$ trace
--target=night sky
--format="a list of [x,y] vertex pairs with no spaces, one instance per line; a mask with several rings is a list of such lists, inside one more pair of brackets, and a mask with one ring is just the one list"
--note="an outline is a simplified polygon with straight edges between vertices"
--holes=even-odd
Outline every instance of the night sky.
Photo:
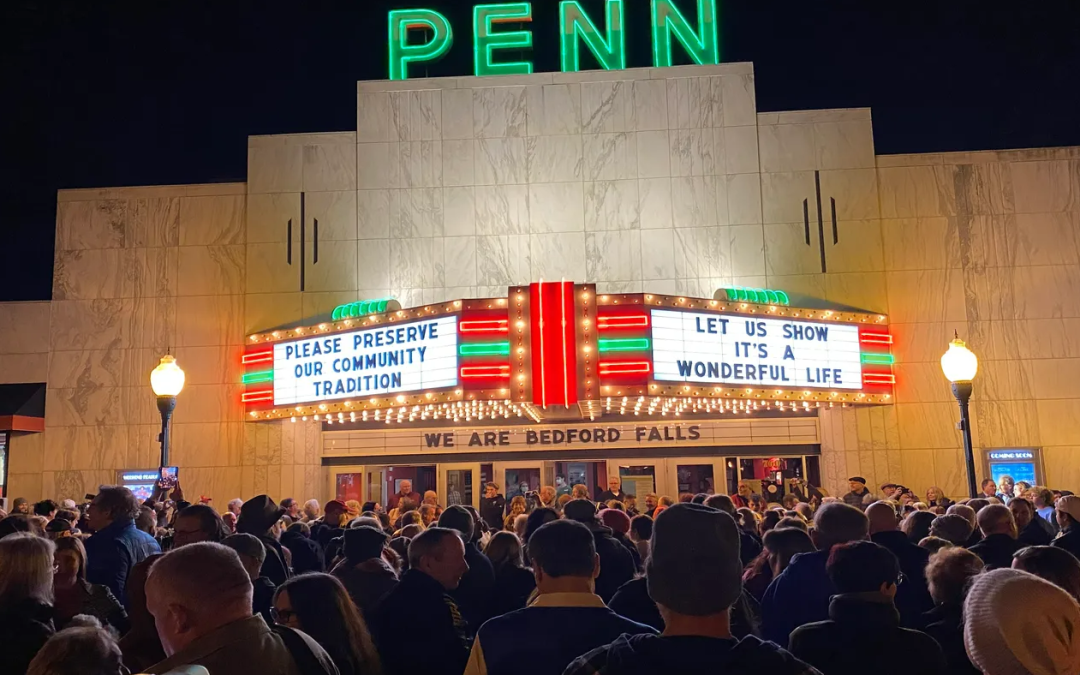
[[[247,135],[355,130],[355,80],[386,78],[386,10],[407,7],[435,7],[449,16],[455,28],[456,46],[427,76],[471,73],[471,0],[210,1],[4,0],[0,3],[0,69],[3,73],[2,162],[4,256],[0,264],[0,300],[50,299],[57,188],[245,181]],[[720,0],[722,60],[755,62],[759,111],[870,106],[873,114],[878,154],[1069,145],[1080,145],[1080,3],[1075,0],[801,0]],[[558,70],[557,1],[534,0],[535,70]],[[626,0],[630,66],[648,66],[651,58],[647,0]],[[585,7],[599,18],[603,2],[584,0]],[[694,15],[692,0],[681,1],[689,15]]]

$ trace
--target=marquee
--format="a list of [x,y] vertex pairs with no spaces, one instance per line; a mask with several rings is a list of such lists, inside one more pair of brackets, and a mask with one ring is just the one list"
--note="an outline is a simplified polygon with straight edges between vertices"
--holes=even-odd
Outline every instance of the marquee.
[[892,342],[885,316],[857,311],[790,307],[785,293],[760,289],[721,289],[713,300],[652,294],[596,294],[594,285],[554,282],[509,288],[506,297],[462,300],[362,315],[357,306],[377,310],[395,306],[385,302],[353,303],[335,311],[329,322],[250,335],[243,357],[243,400],[251,420],[314,417],[332,422],[512,419],[533,423],[548,419],[599,419],[607,415],[719,413],[763,410],[808,411],[819,407],[890,403],[894,384]]

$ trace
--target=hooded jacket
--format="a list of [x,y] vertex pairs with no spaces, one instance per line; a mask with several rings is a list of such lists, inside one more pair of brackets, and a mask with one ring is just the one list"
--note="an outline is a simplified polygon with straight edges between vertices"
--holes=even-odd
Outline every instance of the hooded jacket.
[[828,619],[830,597],[836,593],[826,571],[829,550],[798,554],[793,557],[788,567],[770,583],[762,599],[762,630],[764,638],[786,646],[791,632],[796,628],[805,624]]
[[397,575],[391,566],[381,556],[356,563],[344,559],[330,573],[341,581],[350,597],[366,619],[370,620],[372,612],[380,600],[396,587],[399,581]]
[[571,663],[563,675],[656,675],[660,673],[707,673],[728,674],[758,672],[766,672],[770,675],[820,675],[817,671],[774,644],[751,636],[740,640],[693,636],[668,637],[649,635],[623,635],[609,645],[596,649],[580,657]]
[[310,572],[324,572],[326,568],[323,550],[317,542],[299,532],[291,532],[287,531],[282,533],[280,540],[281,545],[289,549],[292,554],[292,569],[295,574],[302,574]]

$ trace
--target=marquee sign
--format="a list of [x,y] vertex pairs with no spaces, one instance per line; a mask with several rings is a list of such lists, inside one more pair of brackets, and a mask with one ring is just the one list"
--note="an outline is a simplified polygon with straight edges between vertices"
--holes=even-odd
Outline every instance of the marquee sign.
[[376,314],[336,311],[328,323],[251,335],[243,357],[245,390],[242,397],[252,419],[313,417],[340,422],[510,419],[586,419],[593,423],[609,413],[622,415],[806,409],[823,406],[890,403],[894,382],[891,343],[885,316],[855,311],[795,308],[772,300],[789,300],[781,291],[757,289],[719,289],[714,300],[647,294],[596,295],[595,286],[563,281],[509,288],[506,298],[468,299]]
[[[509,2],[474,5],[471,28],[475,75],[519,75],[533,72],[533,62],[520,55],[533,47],[533,2]],[[580,71],[583,45],[602,70],[626,69],[626,36],[624,0],[605,0],[603,11],[596,16],[589,14],[578,0],[565,0],[559,3],[558,20],[562,72]],[[684,12],[695,4],[693,0],[650,0],[650,12],[654,67],[672,66],[675,42],[696,65],[720,63],[716,0],[696,0],[696,19],[692,20]],[[394,81],[408,79],[410,65],[436,61],[450,51],[454,44],[456,31],[446,15],[433,9],[419,8],[390,11],[388,17],[389,78]],[[634,10],[645,6],[644,0],[634,0]],[[519,57],[516,61],[505,55],[509,50]]]

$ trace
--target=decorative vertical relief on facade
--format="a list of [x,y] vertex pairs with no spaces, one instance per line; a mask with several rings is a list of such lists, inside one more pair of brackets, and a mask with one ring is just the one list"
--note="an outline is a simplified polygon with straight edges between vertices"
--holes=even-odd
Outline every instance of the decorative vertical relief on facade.
[[[826,239],[826,232],[821,185],[820,171],[815,170],[814,174],[815,180],[815,206],[817,233],[820,257],[820,269],[822,274],[827,273]],[[829,219],[831,227],[830,233],[833,246],[837,245],[839,240],[835,198],[829,196]],[[806,246],[811,246],[811,224],[810,199],[803,199],[803,212],[805,239]]]
[[[286,224],[286,250],[285,261],[291,268],[294,264],[294,257],[296,258],[299,271],[298,291],[302,292],[306,291],[307,261],[306,249],[309,241],[307,226],[306,207],[306,192],[300,192],[300,209],[299,222],[298,257],[294,255],[294,221],[290,218]],[[312,249],[312,264],[316,266],[319,262],[319,222],[317,218],[312,218],[312,224],[310,242]]]

